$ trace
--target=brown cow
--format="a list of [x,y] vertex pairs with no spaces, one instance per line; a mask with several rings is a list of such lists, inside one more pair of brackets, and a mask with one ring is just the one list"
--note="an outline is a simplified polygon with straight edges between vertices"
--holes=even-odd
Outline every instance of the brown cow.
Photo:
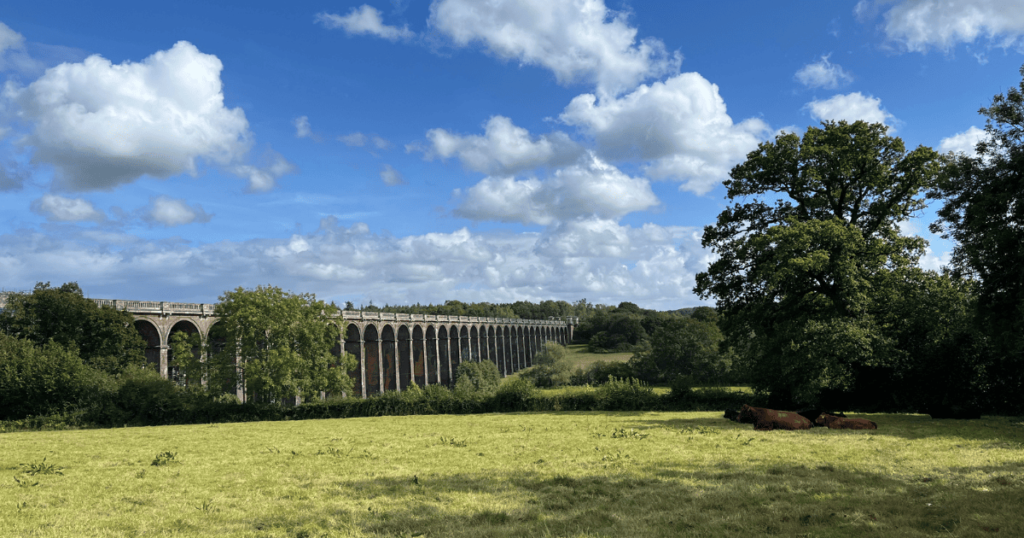
[[738,418],[738,422],[753,422],[755,430],[772,430],[777,429],[796,430],[811,429],[812,423],[801,415],[791,411],[783,411],[754,407],[744,404],[739,413]]
[[845,418],[823,413],[815,422],[820,426],[825,426],[830,429],[877,430],[877,424],[872,421],[860,418]]

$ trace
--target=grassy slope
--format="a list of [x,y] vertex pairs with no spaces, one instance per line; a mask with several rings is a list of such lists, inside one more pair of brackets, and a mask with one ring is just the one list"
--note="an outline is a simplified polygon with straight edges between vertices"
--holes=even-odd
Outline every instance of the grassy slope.
[[[145,533],[202,536],[744,536],[771,534],[819,536],[926,536],[940,533],[962,536],[1024,536],[1024,424],[1019,419],[989,418],[979,421],[932,420],[922,416],[876,415],[878,432],[803,431],[756,432],[718,417],[718,413],[546,413],[461,416],[425,416],[2,434],[0,442],[0,536],[132,536]],[[25,474],[28,464],[41,464],[44,457],[64,474]],[[152,466],[153,458],[164,451],[177,452],[174,464]]]
[[612,362],[627,362],[632,356],[633,352],[617,353],[590,353],[585,344],[575,344],[567,347],[569,353],[569,357],[576,363],[578,367],[585,369],[590,365],[597,361]]

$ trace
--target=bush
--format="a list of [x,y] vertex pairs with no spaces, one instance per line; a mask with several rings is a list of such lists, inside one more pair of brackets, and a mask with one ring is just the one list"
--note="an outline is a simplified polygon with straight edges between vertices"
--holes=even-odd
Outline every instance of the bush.
[[105,374],[95,370],[84,363],[74,347],[65,347],[51,340],[39,348],[30,341],[16,338],[0,333],[0,415],[0,419],[19,419],[32,415],[46,415],[65,412],[89,405],[104,380]]
[[633,370],[627,362],[614,362],[598,361],[593,363],[585,370],[578,368],[572,379],[571,385],[591,385],[595,386],[606,383],[611,377],[622,378],[637,377],[633,374]]
[[679,402],[687,401],[694,395],[693,390],[695,385],[695,381],[692,376],[684,375],[677,375],[670,380],[670,390],[669,398],[674,401]]
[[573,363],[569,358],[565,347],[554,342],[546,342],[543,349],[534,357],[532,367],[522,372],[520,376],[529,380],[538,387],[555,387],[571,384],[573,376]]
[[660,399],[645,382],[632,378],[625,379],[611,378],[609,382],[597,388],[595,392],[598,408],[602,410],[650,410],[660,408]]
[[500,382],[500,374],[495,364],[489,361],[481,362],[465,362],[459,365],[456,372],[455,393],[461,395],[479,394],[484,395],[493,395],[496,391]]
[[507,380],[500,385],[492,401],[496,411],[502,412],[509,411],[522,411],[530,409],[531,402],[536,392],[534,385],[528,379],[519,378]]

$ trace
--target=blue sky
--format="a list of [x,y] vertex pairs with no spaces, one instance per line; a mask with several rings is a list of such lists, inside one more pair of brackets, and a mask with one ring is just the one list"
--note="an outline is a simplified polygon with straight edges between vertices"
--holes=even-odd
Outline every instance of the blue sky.
[[[971,151],[985,121],[976,110],[1019,81],[1024,55],[1024,13],[1017,0],[866,0],[859,2],[626,2],[591,0],[403,1],[188,3],[142,6],[137,2],[7,2],[0,10],[0,289],[28,290],[38,281],[77,281],[91,297],[214,303],[223,290],[269,284],[331,300],[364,304],[564,299],[671,309],[701,304],[691,287],[713,255],[700,247],[700,233],[726,204],[722,181],[750,150],[784,130],[802,131],[824,119],[883,121],[911,148],[922,144],[944,151]],[[949,244],[927,232],[930,210],[904,228],[932,242],[922,266],[935,269],[948,259]]]

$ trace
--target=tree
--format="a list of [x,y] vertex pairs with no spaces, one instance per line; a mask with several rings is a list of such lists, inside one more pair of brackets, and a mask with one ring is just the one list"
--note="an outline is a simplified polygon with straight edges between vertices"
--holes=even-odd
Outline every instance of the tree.
[[533,366],[523,372],[521,376],[532,381],[537,387],[553,387],[567,385],[572,381],[575,365],[569,358],[565,347],[555,342],[549,341],[544,343],[544,348],[533,357]]
[[991,403],[988,396],[991,386],[988,372],[992,363],[991,340],[976,327],[977,282],[947,274],[911,268],[905,271],[893,272],[891,285],[897,292],[887,294],[876,318],[893,338],[895,351],[892,368],[872,375],[858,378],[855,392],[862,395],[876,393],[873,399],[892,409],[923,411],[954,407],[979,410]]
[[31,341],[0,334],[0,419],[20,419],[30,415],[43,415],[64,411],[81,406],[94,396],[101,381],[102,374],[83,363],[75,347],[67,348],[52,340],[40,346],[35,346]]
[[823,389],[849,390],[861,369],[884,366],[890,355],[891,341],[874,320],[879,296],[889,292],[883,285],[889,272],[915,265],[926,244],[922,238],[900,236],[898,224],[924,207],[923,191],[933,183],[939,171],[939,155],[924,146],[908,152],[899,138],[888,136],[886,125],[840,121],[809,128],[803,137],[785,133],[761,145],[729,173],[731,178],[725,182],[731,203],[718,217],[716,224],[705,228],[702,243],[720,257],[697,277],[696,293],[703,298],[715,297],[726,336],[747,354],[755,389],[770,392],[775,399],[807,403],[815,402]]
[[716,382],[730,370],[730,363],[719,354],[719,349],[724,337],[715,323],[688,317],[675,317],[656,329],[649,346],[634,355],[630,360],[630,366],[637,376],[649,382],[657,382],[668,381],[677,376],[686,376],[701,382]]
[[51,340],[66,348],[75,349],[84,363],[107,373],[117,374],[132,366],[145,365],[145,343],[133,324],[134,318],[130,313],[97,304],[84,296],[76,282],[66,283],[58,287],[52,287],[47,283],[37,283],[32,293],[15,293],[8,296],[7,305],[0,313],[0,332],[33,342],[36,346],[42,346]]
[[338,311],[310,294],[290,294],[276,287],[258,287],[252,290],[240,288],[224,293],[215,308],[216,315],[221,319],[227,344],[210,366],[218,370],[217,378],[234,373],[234,357],[248,398],[279,403],[296,396],[311,400],[321,391],[336,393],[352,391],[353,382],[347,373],[356,367],[355,358],[345,352],[336,357],[330,352],[338,343],[337,329],[332,323],[332,318]]
[[[979,110],[986,118],[985,137],[976,145],[976,155],[952,155],[949,164],[931,196],[945,201],[938,213],[939,220],[932,224],[931,230],[955,241],[951,262],[955,274],[978,280],[979,320],[986,333],[990,335],[1000,358],[991,373],[1000,386],[996,389],[1005,400],[1019,400],[1019,394],[1024,388],[1024,267],[1024,210],[1024,80],[1016,87],[994,97],[990,106]],[[1024,76],[1024,65],[1019,72]]]
[[495,393],[501,381],[497,366],[493,362],[487,361],[476,362],[469,361],[460,364],[455,373],[455,383],[454,390],[456,394],[464,396],[475,395],[490,395]]
[[203,349],[203,340],[200,333],[188,333],[183,331],[173,332],[169,340],[170,355],[179,369],[180,374],[185,383],[190,386],[201,386],[203,380],[208,380],[210,374],[209,369],[210,363],[202,360],[201,354],[196,351]]

